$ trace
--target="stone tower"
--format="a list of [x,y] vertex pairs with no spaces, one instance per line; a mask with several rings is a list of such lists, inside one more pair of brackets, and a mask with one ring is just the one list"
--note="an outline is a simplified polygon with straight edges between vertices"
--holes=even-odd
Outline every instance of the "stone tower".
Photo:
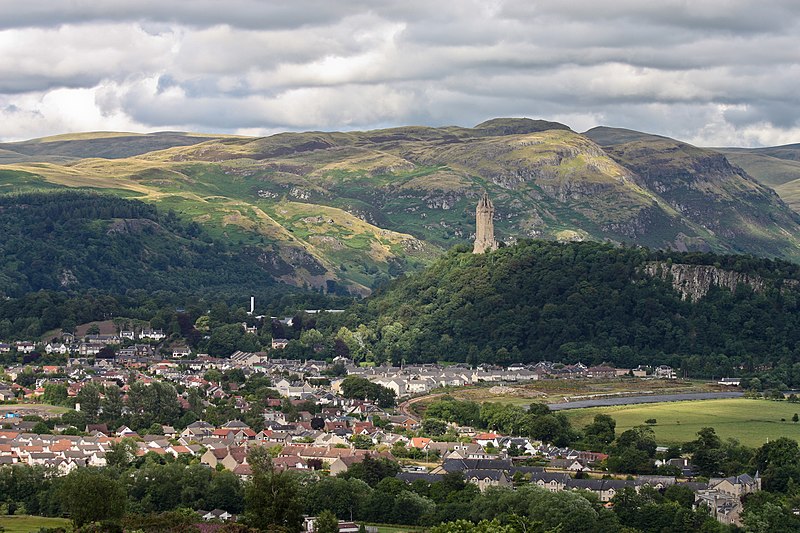
[[476,232],[473,253],[477,254],[498,249],[498,244],[494,237],[493,221],[494,211],[494,206],[485,191],[476,208]]

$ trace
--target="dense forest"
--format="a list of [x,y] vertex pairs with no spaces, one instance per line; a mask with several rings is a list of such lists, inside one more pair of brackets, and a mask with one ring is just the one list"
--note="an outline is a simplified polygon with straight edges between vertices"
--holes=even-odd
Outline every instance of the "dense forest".
[[245,248],[234,248],[210,237],[197,223],[181,220],[172,212],[163,213],[143,202],[83,192],[68,191],[0,196],[0,258],[0,296],[19,296],[38,290],[80,290],[93,289],[121,293],[134,289],[201,292],[206,289],[236,286],[264,287],[277,285],[273,278]]
[[[485,255],[474,255],[465,247],[456,247],[422,273],[398,279],[366,300],[356,303],[346,315],[327,318],[329,329],[357,331],[371,357],[379,361],[431,362],[438,360],[502,364],[548,360],[570,363],[581,361],[588,364],[605,362],[628,368],[643,364],[670,364],[694,375],[725,375],[769,369],[780,364],[796,374],[783,379],[787,383],[800,383],[800,369],[792,366],[800,360],[800,290],[784,280],[800,278],[796,264],[753,257],[655,251],[593,243],[562,243],[543,241],[525,241]],[[683,300],[668,281],[647,275],[641,267],[649,261],[710,265],[758,277],[764,281],[764,290],[757,292],[742,284],[734,291],[714,286],[701,300]]]

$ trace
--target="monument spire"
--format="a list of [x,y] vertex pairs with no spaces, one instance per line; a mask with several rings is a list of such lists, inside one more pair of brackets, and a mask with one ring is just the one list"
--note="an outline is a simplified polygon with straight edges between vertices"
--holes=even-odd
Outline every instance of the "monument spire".
[[498,244],[494,237],[493,221],[494,211],[494,206],[489,198],[488,193],[484,192],[476,207],[476,232],[473,253],[477,254],[498,249]]

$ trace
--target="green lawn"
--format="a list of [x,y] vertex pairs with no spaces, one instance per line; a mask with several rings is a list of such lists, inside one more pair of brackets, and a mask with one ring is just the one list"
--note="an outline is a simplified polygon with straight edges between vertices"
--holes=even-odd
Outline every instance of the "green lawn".
[[63,527],[71,531],[71,524],[69,520],[61,518],[52,518],[22,515],[20,516],[6,516],[4,515],[0,517],[0,526],[4,527],[6,533],[33,533],[38,532],[40,528],[48,528]]
[[793,415],[800,412],[800,404],[794,404],[783,401],[753,400],[740,398],[713,400],[675,402],[580,409],[563,411],[578,429],[590,423],[595,414],[602,413],[611,415],[617,422],[616,430],[618,434],[637,425],[643,425],[647,419],[655,418],[657,422],[653,427],[659,444],[669,444],[686,442],[694,439],[698,430],[704,427],[713,427],[721,438],[734,437],[747,446],[757,447],[772,439],[784,436],[800,440],[800,424],[791,421]]

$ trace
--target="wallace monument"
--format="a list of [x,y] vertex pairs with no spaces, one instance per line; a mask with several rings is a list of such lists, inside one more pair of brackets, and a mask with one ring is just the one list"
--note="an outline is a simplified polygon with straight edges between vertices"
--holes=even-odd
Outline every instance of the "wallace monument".
[[486,192],[484,192],[476,207],[476,232],[473,253],[477,254],[498,249],[498,244],[494,237],[493,221],[494,211],[494,207]]

